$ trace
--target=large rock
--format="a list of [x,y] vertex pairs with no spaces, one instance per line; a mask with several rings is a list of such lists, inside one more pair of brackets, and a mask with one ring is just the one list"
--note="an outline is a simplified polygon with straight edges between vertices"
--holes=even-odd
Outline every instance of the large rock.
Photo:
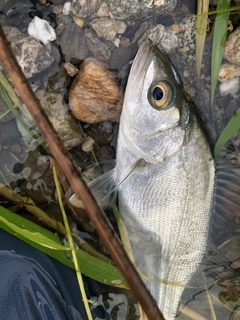
[[11,47],[16,58],[24,73],[27,79],[40,72],[50,66],[54,60],[53,56],[49,53],[46,47],[32,37],[22,33],[21,31],[14,27],[5,26],[3,29],[4,32],[7,37],[7,40],[11,43]]
[[[35,93],[37,97],[40,101],[41,105],[59,136],[68,150],[82,143],[84,139],[82,132],[79,125],[70,112],[67,105],[62,98],[61,94],[56,93],[46,92],[44,90],[40,90]],[[22,117],[25,121],[31,127],[36,127],[34,122],[26,107],[23,106],[22,113]],[[19,129],[21,132],[25,141],[28,143],[31,139],[24,129],[19,125]]]
[[69,94],[69,98],[70,108],[74,116],[81,121],[89,123],[97,123],[105,120],[118,121],[119,119],[122,106],[122,96],[118,82],[113,73],[109,69],[107,64],[94,58],[88,58],[82,63],[80,71],[72,85]]

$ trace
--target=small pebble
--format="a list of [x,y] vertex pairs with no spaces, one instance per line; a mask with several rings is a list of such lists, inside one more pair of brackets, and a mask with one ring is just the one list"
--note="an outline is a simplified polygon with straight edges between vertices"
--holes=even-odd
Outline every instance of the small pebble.
[[240,76],[240,67],[229,63],[226,63],[222,65],[219,72],[218,79],[220,82],[224,82],[234,78],[235,77]]
[[93,150],[93,146],[95,142],[91,137],[87,137],[83,143],[82,146],[82,150],[87,153],[91,152]]
[[187,78],[188,76],[189,78],[189,72],[186,70],[184,70],[183,73],[183,77]]
[[114,152],[112,148],[108,145],[106,145],[102,146],[99,150],[97,150],[96,154],[100,162],[101,161],[110,160],[114,158]]
[[180,26],[177,24],[172,24],[171,26],[172,30],[176,33],[179,33],[180,30]]
[[67,72],[69,76],[73,77],[77,74],[79,70],[72,64],[68,62],[66,62],[65,64],[64,62],[64,67]]
[[109,9],[107,3],[103,2],[96,14],[99,18],[104,17],[108,17],[109,13]]
[[62,11],[64,15],[69,15],[71,8],[71,2],[65,2],[63,6],[63,10]]
[[125,38],[121,39],[121,46],[125,48],[129,47],[131,43],[129,39]]
[[57,27],[56,29],[55,27],[55,31],[57,36],[61,35],[65,28],[64,24],[62,23],[60,23]]
[[21,147],[20,144],[13,144],[15,145],[11,145],[10,149],[11,151],[12,152],[17,154],[21,153],[22,149],[21,151]]
[[219,85],[219,91],[222,96],[224,96],[228,94],[232,94],[230,95],[233,96],[238,92],[239,88],[239,77],[236,77],[234,78],[224,82]]
[[62,5],[56,5],[58,4],[50,6],[52,7],[54,13],[57,14],[62,14],[63,9]]
[[73,15],[73,19],[76,25],[77,25],[81,28],[82,28],[84,24],[84,20],[79,17]]
[[122,41],[118,38],[116,38],[113,42],[116,47],[120,47],[119,46],[121,42]]

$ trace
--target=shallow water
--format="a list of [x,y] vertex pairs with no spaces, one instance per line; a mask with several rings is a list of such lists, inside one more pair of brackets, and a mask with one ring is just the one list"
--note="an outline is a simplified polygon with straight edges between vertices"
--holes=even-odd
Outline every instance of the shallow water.
[[[217,90],[212,113],[210,106],[209,98],[210,80],[210,63],[212,36],[210,24],[203,60],[202,77],[199,88],[196,80],[195,61],[195,48],[193,22],[193,15],[196,10],[196,2],[189,0],[178,1],[177,7],[172,14],[154,17],[150,22],[160,23],[169,28],[172,24],[186,25],[177,35],[182,43],[175,51],[169,54],[170,58],[180,73],[185,89],[195,103],[210,133],[209,140],[212,146],[220,132],[234,112],[238,107],[237,103],[239,94],[234,99],[230,97],[221,97]],[[213,315],[214,311],[218,320],[233,319],[239,319],[240,315],[231,315],[234,309],[238,307],[239,301],[238,297],[239,293],[238,257],[239,239],[233,239],[229,232],[227,243],[221,250],[222,256],[214,253],[209,266],[209,255],[201,268],[206,271],[200,272],[192,279],[191,288],[186,290],[182,303],[186,304],[177,318],[178,320],[200,319],[200,315],[205,319],[215,319]],[[2,149],[0,156],[1,168],[7,180],[2,183],[10,183],[15,190],[31,197],[40,206],[48,210],[56,217],[60,217],[59,211],[56,207],[54,191],[55,187],[53,181],[48,158],[42,150],[31,152],[29,146],[25,145],[23,141],[19,141],[19,133],[13,124],[14,130],[11,130],[11,138],[0,133]],[[136,302],[128,291],[108,287],[103,285],[103,294],[101,298],[114,319],[121,320],[139,319],[139,313]],[[96,140],[95,151],[100,161],[114,157],[114,147],[109,144],[112,139],[115,123],[108,134],[101,124],[95,125],[82,124],[84,132]],[[34,77],[31,82],[37,82],[40,77],[43,86],[47,84],[45,88],[58,91],[58,89],[68,102],[68,91],[72,80],[61,76],[62,68],[62,62],[60,67],[56,64],[42,75]],[[79,146],[70,151],[74,159],[79,166],[84,169],[93,162],[92,156],[82,151]],[[117,60],[111,65],[124,88],[126,81],[128,66],[117,65]],[[132,38],[137,28],[135,25],[127,27],[126,37]],[[131,46],[132,51],[126,63],[130,62],[136,53],[138,46]],[[234,27],[240,24],[238,16],[234,12],[231,16],[234,22]],[[91,242],[97,246],[98,242],[95,233]],[[21,149],[19,153],[11,147],[19,144]],[[189,309],[196,313],[195,318],[191,314]],[[210,247],[210,251],[215,251],[217,247]],[[231,109],[225,107],[231,103]],[[79,61],[75,64],[79,67]],[[101,246],[98,250],[104,250]]]

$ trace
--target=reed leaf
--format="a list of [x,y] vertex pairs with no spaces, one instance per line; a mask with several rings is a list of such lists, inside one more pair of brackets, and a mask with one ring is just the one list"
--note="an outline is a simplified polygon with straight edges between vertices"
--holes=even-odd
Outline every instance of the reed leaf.
[[[68,249],[69,251],[69,245],[65,246],[60,241],[59,236],[32,222],[20,216],[1,206],[0,207],[0,228],[8,232],[16,237],[64,264],[74,269],[74,264],[70,256],[65,254]],[[79,248],[76,253],[79,264],[83,274],[105,284],[128,289],[128,286],[120,271],[116,267],[111,265],[106,262],[92,256]],[[33,234],[30,237],[25,235]]]

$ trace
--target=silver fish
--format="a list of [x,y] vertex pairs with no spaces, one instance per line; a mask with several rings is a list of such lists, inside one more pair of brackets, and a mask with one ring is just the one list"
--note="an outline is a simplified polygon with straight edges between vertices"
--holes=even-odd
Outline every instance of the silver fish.
[[117,158],[114,177],[118,190],[119,206],[129,237],[135,262],[140,272],[147,287],[156,301],[166,320],[175,319],[182,292],[201,263],[206,249],[212,211],[215,174],[214,160],[204,133],[200,125],[193,106],[182,90],[178,77],[166,56],[149,42],[144,42],[140,47],[131,69],[125,94],[123,109],[121,116],[117,150]]
[[[116,165],[114,169],[88,184],[102,207],[106,206],[109,200],[106,196],[107,191],[111,196],[111,189],[118,191],[118,199],[120,211],[128,234],[135,263],[147,287],[156,301],[166,320],[171,320],[175,319],[182,294],[184,289],[201,263],[207,247],[210,223],[213,210],[213,200],[215,184],[215,167],[213,157],[205,135],[198,120],[195,109],[184,93],[177,74],[167,57],[149,42],[145,41],[140,47],[131,69],[125,94],[124,103],[120,121],[118,140]],[[69,200],[72,204],[81,206],[75,195]]]

